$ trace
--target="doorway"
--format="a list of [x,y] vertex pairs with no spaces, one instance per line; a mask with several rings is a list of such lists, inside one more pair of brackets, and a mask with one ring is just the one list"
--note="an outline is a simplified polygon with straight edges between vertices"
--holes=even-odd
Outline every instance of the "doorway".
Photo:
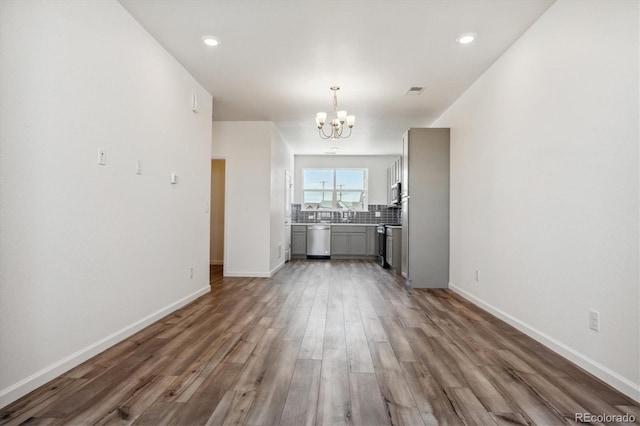
[[212,159],[211,164],[211,170],[210,227],[210,263],[212,270],[221,271],[224,264],[224,235],[225,213],[225,189],[226,159]]
[[289,262],[291,259],[291,229],[292,213],[291,209],[293,185],[291,176],[289,172],[285,169],[285,189],[284,187],[285,197],[284,209],[285,215],[284,227],[285,239],[285,262]]

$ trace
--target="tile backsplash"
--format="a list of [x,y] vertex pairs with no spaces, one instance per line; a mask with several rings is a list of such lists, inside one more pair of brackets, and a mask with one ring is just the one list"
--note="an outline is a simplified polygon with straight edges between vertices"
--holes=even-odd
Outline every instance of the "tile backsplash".
[[[354,211],[350,212],[332,211],[324,211],[302,210],[301,204],[292,204],[292,223],[316,223],[320,222],[337,223],[373,224],[386,223],[401,223],[401,208],[391,208],[386,205],[368,205],[368,211]],[[380,212],[380,217],[375,216],[375,212]]]

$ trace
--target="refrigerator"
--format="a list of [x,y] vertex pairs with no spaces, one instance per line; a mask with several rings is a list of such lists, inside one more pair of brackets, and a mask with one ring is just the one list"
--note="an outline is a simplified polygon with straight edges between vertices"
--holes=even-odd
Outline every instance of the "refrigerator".
[[411,128],[403,136],[402,205],[402,274],[408,286],[415,288],[447,288],[449,280],[449,186],[450,128]]

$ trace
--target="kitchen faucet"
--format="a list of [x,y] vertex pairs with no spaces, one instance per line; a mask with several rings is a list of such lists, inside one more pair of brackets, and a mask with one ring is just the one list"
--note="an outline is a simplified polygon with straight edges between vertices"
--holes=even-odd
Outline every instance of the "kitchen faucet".
[[344,210],[342,213],[342,222],[345,223],[350,223],[353,216],[354,217],[355,216],[355,212],[349,208],[348,207],[346,213]]

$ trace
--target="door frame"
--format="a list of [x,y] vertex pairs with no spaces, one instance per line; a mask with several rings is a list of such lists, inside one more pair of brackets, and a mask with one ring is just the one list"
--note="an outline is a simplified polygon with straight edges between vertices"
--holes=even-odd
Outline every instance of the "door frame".
[[[229,174],[229,168],[230,160],[228,156],[212,156],[211,160],[225,160],[224,187],[224,223],[223,230],[224,228],[223,243],[223,276],[227,276],[228,254],[227,245],[228,231],[228,196]],[[211,193],[211,187],[209,192]],[[210,213],[211,211],[211,205],[210,207]]]

